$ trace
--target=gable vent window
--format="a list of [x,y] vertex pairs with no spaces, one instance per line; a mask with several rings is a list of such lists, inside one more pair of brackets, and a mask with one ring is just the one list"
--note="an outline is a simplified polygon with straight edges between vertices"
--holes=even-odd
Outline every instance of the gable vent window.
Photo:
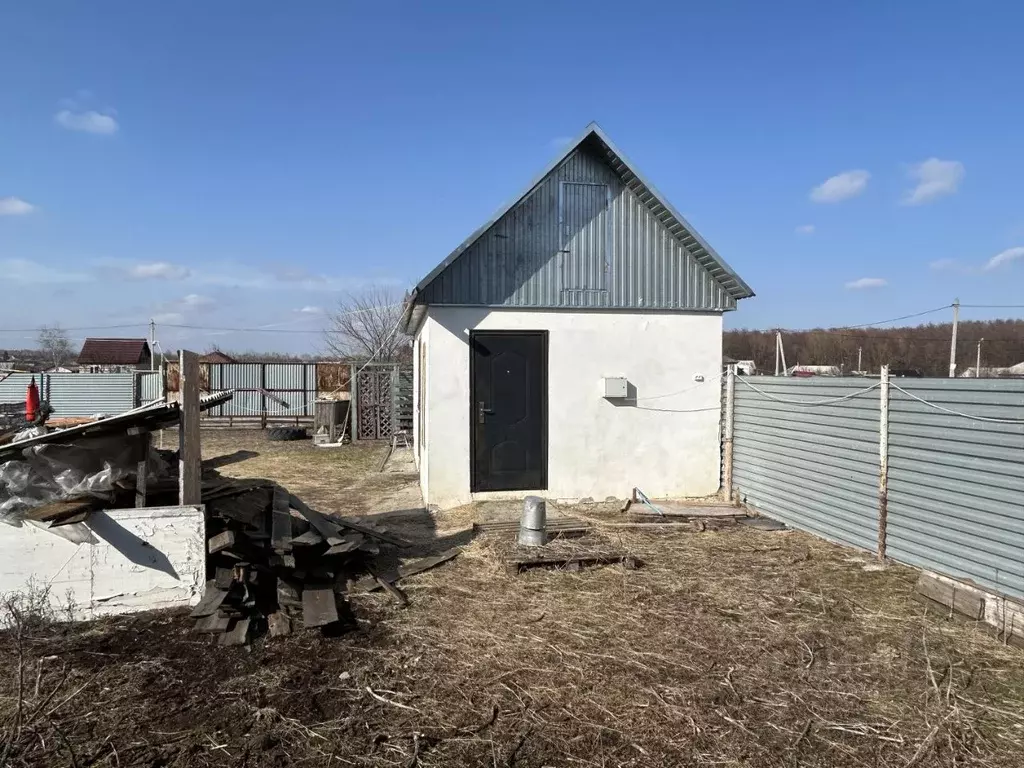
[[559,209],[561,284],[563,291],[606,291],[608,287],[609,261],[611,241],[610,192],[608,184],[561,182],[559,192]]

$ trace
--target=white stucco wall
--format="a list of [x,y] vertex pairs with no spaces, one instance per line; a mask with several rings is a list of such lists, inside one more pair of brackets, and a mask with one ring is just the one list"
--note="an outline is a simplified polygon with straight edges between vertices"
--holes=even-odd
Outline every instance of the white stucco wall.
[[[626,498],[635,485],[653,497],[705,496],[718,492],[720,451],[719,430],[721,385],[717,379],[722,363],[722,317],[718,314],[592,311],[544,311],[431,306],[418,339],[427,344],[426,372],[419,377],[426,385],[426,434],[420,469],[425,503],[447,508],[471,501],[470,484],[469,363],[468,330],[548,330],[548,489],[539,492],[550,499]],[[624,375],[636,389],[636,404],[614,404],[602,397],[601,378]],[[696,384],[695,374],[705,377],[705,384]],[[527,494],[523,491],[507,494],[517,497]]]
[[0,594],[49,588],[49,598],[54,608],[61,611],[70,604],[75,619],[91,619],[101,616],[147,610],[195,605],[201,596],[206,574],[206,545],[203,507],[165,507],[100,511],[93,514],[87,522],[50,529],[27,522],[18,527],[0,524]]

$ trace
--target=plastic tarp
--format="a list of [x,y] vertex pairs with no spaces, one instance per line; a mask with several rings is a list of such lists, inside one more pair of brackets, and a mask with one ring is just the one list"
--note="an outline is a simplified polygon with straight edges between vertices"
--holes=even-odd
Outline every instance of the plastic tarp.
[[[135,475],[138,461],[137,448],[122,435],[79,439],[73,445],[54,443],[36,445],[25,449],[22,458],[0,464],[0,522],[20,527],[28,510],[56,501],[86,495],[110,500],[117,484]],[[149,464],[152,478],[165,474],[168,468],[157,452],[150,448]]]

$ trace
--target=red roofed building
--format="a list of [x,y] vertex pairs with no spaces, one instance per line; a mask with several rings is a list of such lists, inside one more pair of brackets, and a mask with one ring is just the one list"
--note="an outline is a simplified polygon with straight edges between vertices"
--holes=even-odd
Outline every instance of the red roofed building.
[[147,339],[121,338],[87,338],[78,357],[79,372],[92,373],[127,372],[137,370],[148,370],[151,366],[151,353]]

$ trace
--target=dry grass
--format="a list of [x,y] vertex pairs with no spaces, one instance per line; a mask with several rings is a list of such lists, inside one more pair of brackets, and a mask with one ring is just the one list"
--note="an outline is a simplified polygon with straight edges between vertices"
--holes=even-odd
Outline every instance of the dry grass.
[[[871,559],[796,532],[766,533],[739,527],[717,532],[644,533],[606,528],[597,539],[560,542],[567,551],[597,546],[630,551],[646,564],[634,572],[616,566],[573,572],[539,570],[508,577],[502,560],[512,546],[510,538],[484,538],[471,543],[460,558],[403,584],[413,603],[403,611],[382,593],[353,598],[361,630],[333,640],[310,633],[258,644],[250,651],[216,648],[189,632],[183,615],[162,613],[82,625],[26,639],[22,678],[55,703],[76,692],[51,718],[64,737],[39,720],[11,765],[70,765],[73,748],[77,765],[246,766],[900,766],[1024,766],[1024,656],[1000,645],[977,627],[945,620],[909,600],[916,574],[909,569],[865,570]],[[359,491],[377,482],[356,476],[377,464],[371,457],[331,452],[338,466],[317,466],[316,473]],[[267,444],[261,457],[233,466],[246,471],[314,459],[306,449]],[[426,525],[428,538],[488,512],[470,507]],[[0,712],[12,713],[17,674],[0,677]],[[0,664],[13,672],[20,664],[10,644],[0,642]],[[307,470],[290,467],[284,482],[293,486]],[[252,446],[224,443],[224,453]],[[615,514],[595,507],[587,516]],[[425,519],[411,514],[408,527]]]

